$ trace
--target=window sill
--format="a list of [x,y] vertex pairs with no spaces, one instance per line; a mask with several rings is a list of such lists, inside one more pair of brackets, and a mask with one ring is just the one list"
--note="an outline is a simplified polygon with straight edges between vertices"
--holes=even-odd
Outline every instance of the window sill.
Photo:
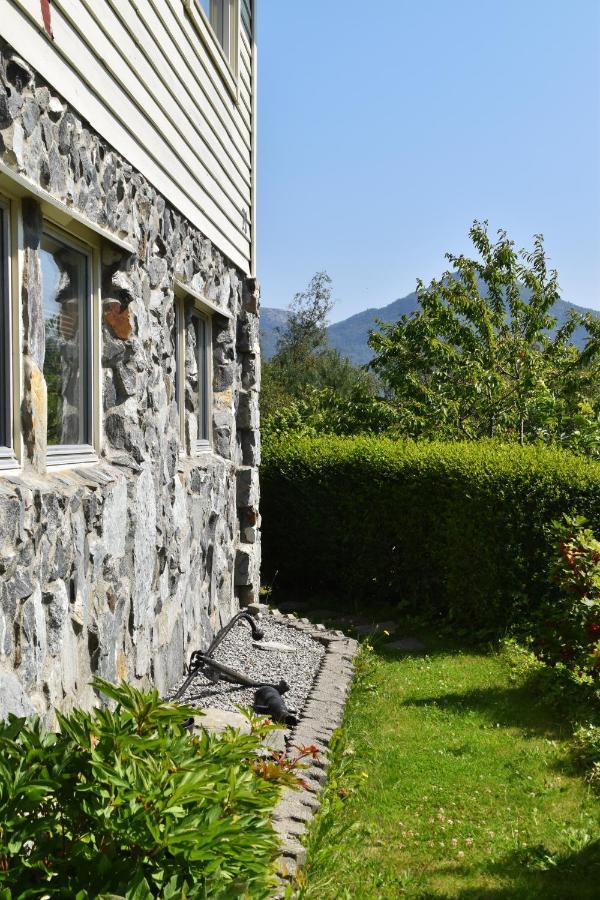
[[210,444],[203,444],[194,449],[189,453],[181,451],[179,457],[178,471],[183,473],[185,466],[189,467],[207,465],[214,463],[227,463],[231,461],[218,454]]
[[46,464],[48,469],[53,469],[57,467],[67,467],[71,468],[76,466],[88,464],[98,464],[99,459],[95,450],[91,445],[63,445],[61,446],[53,446],[47,448],[46,457]]
[[0,471],[8,471],[20,469],[20,465],[12,449],[2,447],[0,450]]

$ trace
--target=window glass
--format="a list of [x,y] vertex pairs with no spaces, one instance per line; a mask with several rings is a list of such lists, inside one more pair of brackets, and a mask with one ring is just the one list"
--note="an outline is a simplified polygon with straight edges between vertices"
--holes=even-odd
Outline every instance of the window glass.
[[89,360],[91,349],[89,338],[89,256],[50,235],[44,235],[41,248],[45,342],[44,376],[47,384],[48,404],[47,442],[49,446],[86,444],[90,442],[88,422],[90,413]]
[[219,42],[223,48],[227,50],[227,46],[228,42],[226,38],[225,27],[225,17],[224,0],[220,0],[220,2],[212,2],[211,19],[211,23],[216,34]]
[[210,387],[209,382],[210,372],[209,363],[210,325],[209,320],[194,310],[188,311],[185,333],[185,412],[187,437],[192,451],[200,445],[209,443],[210,427]]
[[208,324],[205,318],[196,315],[193,317],[197,354],[198,386],[198,439],[207,442],[209,437],[208,430],[208,347],[207,335]]
[[7,447],[11,445],[10,434],[10,358],[9,335],[9,287],[8,270],[9,264],[8,241],[8,216],[6,207],[0,204],[0,447]]
[[229,60],[231,56],[231,27],[233,18],[232,13],[232,0],[198,0],[200,6],[205,13],[210,23],[219,43],[224,51]]

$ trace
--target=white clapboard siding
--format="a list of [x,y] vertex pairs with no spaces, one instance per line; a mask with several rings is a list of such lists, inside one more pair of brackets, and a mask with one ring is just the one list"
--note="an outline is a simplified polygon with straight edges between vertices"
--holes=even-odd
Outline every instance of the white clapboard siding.
[[242,80],[249,88],[252,82],[252,75],[251,68],[252,64],[251,57],[248,53],[245,43],[240,39],[239,58],[240,63],[239,68],[239,73]]
[[253,81],[252,66],[252,58],[245,45],[241,43],[240,50],[240,72],[246,83],[250,85]]
[[136,0],[142,5],[149,2],[157,12],[163,10],[166,6],[171,12],[171,20],[175,22],[179,29],[174,31],[176,39],[185,41],[184,52],[185,56],[191,54],[190,61],[193,67],[193,56],[200,68],[200,76],[208,76],[208,80],[213,87],[224,108],[231,110],[233,123],[238,125],[242,137],[251,145],[250,131],[251,122],[228,92],[227,88],[214,65],[205,51],[182,0]]
[[128,0],[137,9],[139,17],[155,41],[155,52],[164,62],[164,67],[172,67],[175,72],[186,71],[184,85],[194,102],[202,109],[215,133],[231,142],[241,152],[247,164],[250,159],[251,141],[249,131],[242,123],[235,104],[222,83],[218,72],[213,71],[214,78],[222,89],[221,94],[199,64],[202,58],[210,72],[211,64],[199,38],[188,20],[189,33],[183,32],[175,18],[170,15],[166,0]]
[[[144,73],[144,60],[138,55],[127,34],[103,4],[102,10],[114,36],[114,41],[108,38],[106,32],[99,27],[96,20],[88,11],[86,0],[54,0],[54,8],[64,14],[81,39],[85,36],[97,55],[103,62],[107,73],[122,92],[117,91],[104,98],[107,105],[116,116],[123,107],[123,98],[129,97],[135,104],[139,103],[144,112],[139,111],[135,119],[150,120],[156,131],[156,139],[166,145],[156,152],[163,158],[180,167],[180,171],[197,180],[235,227],[238,223],[241,210],[249,198],[238,191],[230,178],[217,180],[211,172],[211,167],[219,169],[216,163],[198,142],[195,148],[187,139],[185,125],[182,132],[182,117],[176,107],[169,108],[168,96],[163,98],[163,102],[160,106],[146,88],[142,77]],[[163,135],[175,134],[175,141],[167,142]],[[157,80],[153,86],[160,94],[160,84]]]
[[[241,152],[236,143],[227,134],[216,117],[210,110],[208,100],[203,97],[200,103],[189,90],[186,83],[174,72],[172,59],[167,56],[163,47],[157,48],[156,38],[148,29],[148,24],[139,14],[129,0],[107,0],[117,21],[113,29],[113,21],[102,26],[118,48],[126,45],[130,52],[127,57],[129,64],[168,116],[172,117],[187,143],[194,145],[197,152],[201,152],[195,139],[190,140],[190,129],[198,136],[218,167],[245,197],[250,188],[249,158],[246,149]],[[98,19],[96,0],[82,0],[91,13]]]
[[[0,33],[82,116],[227,256],[245,272],[253,272],[254,210],[253,60],[246,25],[240,20],[238,77],[234,92],[232,79],[225,80],[181,0],[53,0],[51,7],[54,41],[50,41],[44,31],[39,0],[1,0]],[[248,21],[248,0],[243,15]]]

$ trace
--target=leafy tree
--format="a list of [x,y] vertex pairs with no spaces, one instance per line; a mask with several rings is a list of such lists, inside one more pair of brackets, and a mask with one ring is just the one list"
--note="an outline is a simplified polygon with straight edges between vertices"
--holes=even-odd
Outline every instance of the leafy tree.
[[289,307],[289,312],[286,327],[280,330],[277,345],[277,351],[274,358],[282,365],[302,365],[315,353],[325,348],[327,344],[327,318],[333,307],[331,296],[331,278],[324,270],[314,274],[306,290],[296,293]]
[[[378,374],[398,404],[406,433],[449,438],[517,437],[522,444],[526,438],[537,438],[553,414],[567,418],[588,398],[591,374],[598,356],[598,334],[588,320],[574,314],[554,335],[551,331],[557,324],[550,311],[560,296],[556,271],[549,269],[541,235],[535,236],[532,251],[517,251],[505,231],[499,231],[496,242],[489,237],[486,222],[474,222],[469,234],[478,255],[476,259],[446,254],[453,268],[426,286],[419,280],[416,286],[420,310],[390,325],[380,323],[380,331],[371,333],[369,342],[376,355],[370,366]],[[570,341],[579,323],[587,324],[591,339],[582,353]],[[556,436],[557,421],[553,424],[552,439]]]
[[374,375],[353,364],[336,350],[327,345],[327,318],[333,306],[331,298],[331,279],[326,272],[317,272],[312,278],[306,290],[296,294],[290,304],[287,324],[279,333],[276,353],[272,360],[263,362],[261,401],[263,425],[266,430],[304,429],[331,430],[327,425],[327,421],[340,423],[344,420],[342,433],[354,433],[355,424],[350,424],[363,410],[365,414],[365,430],[370,430],[366,425],[372,421],[372,408],[379,389]]
[[279,435],[292,433],[313,436],[324,434],[349,435],[392,433],[398,423],[398,415],[394,406],[381,397],[369,392],[358,382],[354,389],[347,393],[342,393],[331,387],[308,388],[302,397],[291,399],[287,404],[272,412],[265,424],[266,431],[270,434]]

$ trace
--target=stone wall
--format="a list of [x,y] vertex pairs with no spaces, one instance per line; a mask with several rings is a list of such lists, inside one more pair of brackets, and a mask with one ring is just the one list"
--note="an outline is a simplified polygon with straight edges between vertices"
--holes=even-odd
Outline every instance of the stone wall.
[[[23,201],[22,321],[24,391],[21,406],[25,456],[21,472],[0,476],[0,712],[37,710],[51,725],[53,708],[95,702],[89,683],[92,674],[143,684],[154,683],[162,693],[180,676],[190,650],[205,644],[215,629],[257,593],[259,559],[258,466],[259,458],[258,395],[260,374],[257,283],[246,279],[137,172],[33,71],[33,67],[0,42],[0,156],[5,164],[135,247],[132,255],[105,242],[102,257],[102,447],[99,464],[54,472],[46,470],[46,394],[43,373],[43,334],[39,248],[42,220],[36,198]],[[213,315],[213,451],[194,458],[180,452],[179,420],[175,397],[174,278],[184,282],[230,316]]]

